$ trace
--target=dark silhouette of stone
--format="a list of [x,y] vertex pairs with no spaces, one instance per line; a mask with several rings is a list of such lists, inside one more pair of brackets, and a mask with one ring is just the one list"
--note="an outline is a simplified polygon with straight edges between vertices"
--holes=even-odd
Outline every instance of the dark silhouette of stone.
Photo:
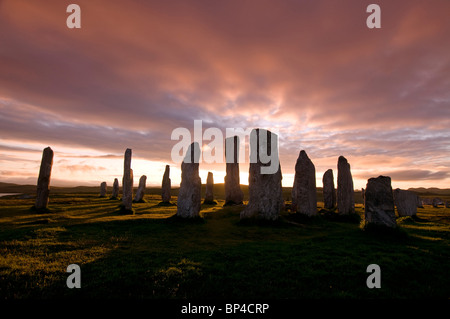
[[376,178],[370,178],[367,183],[365,191],[365,222],[366,226],[370,224],[381,226],[386,226],[392,228],[396,227],[395,211],[393,193],[391,185],[391,178],[386,176],[380,176]]
[[112,191],[111,199],[117,199],[119,194],[119,183],[117,178],[115,178],[114,181]]
[[146,186],[146,179],[147,179],[146,175],[142,175],[140,178],[139,183],[138,189],[137,189],[135,197],[133,201],[137,203],[145,201],[144,200],[144,198]]
[[315,172],[315,167],[303,149],[299,154],[295,167],[294,183],[292,193],[292,201],[291,210],[309,216],[313,216],[317,214],[317,196]]
[[445,203],[442,200],[442,199],[435,197],[437,198],[433,198],[432,201],[432,205],[435,209],[436,208],[440,205],[442,205]]
[[238,160],[239,156],[239,140],[238,136],[234,136],[226,139],[226,146],[225,150],[226,162],[226,175],[224,179],[225,185],[225,205],[239,205],[243,203],[243,193],[240,187],[239,162]]
[[213,194],[214,186],[213,172],[208,172],[207,181],[206,183],[205,194],[204,204],[216,204],[218,203],[214,201],[214,192]]
[[199,168],[200,148],[198,143],[194,142],[189,147],[181,166],[181,180],[177,203],[177,216],[185,218],[194,218],[199,217],[199,213],[201,208],[201,179],[199,175]]
[[122,202],[123,208],[127,211],[131,211],[132,209],[133,191],[133,172],[131,168],[131,163],[132,151],[131,149],[127,149],[124,155],[124,166],[123,181],[122,185],[123,191]]
[[37,183],[37,192],[35,204],[35,210],[46,210],[48,207],[50,187],[51,174],[53,162],[53,158],[54,154],[52,148],[48,147],[43,150],[40,168],[39,175]]
[[351,175],[350,165],[345,157],[340,156],[338,160],[338,164],[337,191],[337,205],[339,214],[351,214],[355,212],[354,192],[352,174]]
[[100,186],[100,197],[106,197],[107,189],[107,184],[106,182],[102,182]]
[[[284,205],[282,193],[282,175],[278,157],[278,139],[277,135],[268,131],[261,129],[253,129],[250,135],[249,193],[249,200],[247,205],[240,215],[241,220],[246,219],[277,220],[279,216],[280,212]],[[261,162],[261,154],[271,155],[271,160],[265,163]],[[264,168],[270,167],[268,171],[272,171],[273,165],[277,165],[273,173],[263,173],[267,172]]]
[[400,217],[408,216],[412,216],[417,214],[417,208],[419,204],[419,197],[414,193],[410,191],[397,188],[393,193],[394,199],[394,203],[397,208],[397,212]]
[[334,178],[333,171],[332,169],[328,169],[324,174],[322,179],[323,185],[324,209],[331,209],[335,208],[336,204],[336,192],[334,182]]
[[170,203],[171,197],[171,180],[169,176],[170,176],[170,167],[171,166],[167,165],[165,166],[165,170],[162,181],[162,202],[165,203]]

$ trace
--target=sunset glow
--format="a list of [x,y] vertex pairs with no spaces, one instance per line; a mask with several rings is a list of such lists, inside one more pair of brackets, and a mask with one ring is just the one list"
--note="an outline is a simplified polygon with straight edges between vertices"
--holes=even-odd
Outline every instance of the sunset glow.
[[[337,158],[343,154],[350,163],[356,189],[364,187],[368,178],[383,175],[391,176],[393,188],[426,187],[450,188],[450,40],[450,1],[376,1],[383,9],[382,29],[370,30],[365,25],[367,3],[355,0],[329,1],[77,1],[82,11],[82,29],[68,29],[65,24],[67,3],[63,1],[0,0],[0,182],[36,184],[43,149],[49,145],[55,152],[52,180],[54,186],[98,185],[105,180],[111,186],[115,177],[121,181],[123,170],[123,155],[127,147],[133,150],[134,185],[146,174],[148,186],[160,186],[166,163],[171,165],[172,186],[180,185],[181,166],[171,160],[170,152],[176,141],[171,140],[171,132],[179,126],[193,131],[194,120],[203,120],[203,128],[216,127],[225,132],[226,128],[276,128],[279,132],[279,150],[284,186],[292,186],[295,162],[301,149],[305,150],[315,165],[318,188],[322,186],[322,174],[331,167],[337,177]],[[224,183],[225,163],[201,163],[200,175],[204,184],[208,171],[213,171],[215,183]],[[241,163],[241,184],[248,184],[248,163]]]

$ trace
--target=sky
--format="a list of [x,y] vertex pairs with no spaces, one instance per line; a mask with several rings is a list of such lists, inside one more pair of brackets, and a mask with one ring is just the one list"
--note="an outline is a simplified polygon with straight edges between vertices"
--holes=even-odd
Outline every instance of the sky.
[[[160,185],[165,165],[171,165],[172,186],[180,183],[180,164],[172,161],[171,152],[177,141],[170,138],[175,128],[186,128],[193,132],[195,120],[202,120],[203,129],[218,128],[225,134],[226,128],[262,128],[276,130],[279,135],[279,152],[284,186],[292,186],[295,163],[300,151],[304,149],[315,165],[318,187],[322,186],[322,174],[331,167],[336,180],[338,156],[344,155],[350,163],[356,189],[364,187],[369,178],[381,175],[391,176],[393,188],[426,187],[450,188],[450,0],[401,0],[391,1],[369,0],[316,1],[304,0],[175,0],[171,1],[63,0],[0,0],[0,182],[36,184],[43,149],[49,145],[55,152],[52,174],[52,186],[99,185],[103,180],[112,185],[114,178],[122,179],[124,151],[130,147],[133,151],[132,167],[136,186],[141,175],[147,175],[147,185]],[[216,184],[224,181],[225,163],[200,163],[200,175],[204,184],[208,171],[213,171]],[[381,7],[381,29],[368,29],[366,7],[373,2]],[[81,29],[68,29],[66,6],[77,3],[81,10]],[[241,183],[248,184],[248,163],[240,163]]]

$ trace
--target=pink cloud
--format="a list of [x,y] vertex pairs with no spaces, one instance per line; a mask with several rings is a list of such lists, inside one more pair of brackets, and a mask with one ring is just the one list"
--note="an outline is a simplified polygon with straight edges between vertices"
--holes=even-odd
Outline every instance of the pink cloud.
[[[420,165],[421,172],[445,172],[448,167],[449,138],[450,112],[450,43],[445,40],[450,32],[449,1],[379,1],[382,11],[382,30],[370,30],[365,27],[366,3],[350,0],[342,2],[308,1],[169,1],[76,1],[82,7],[82,29],[70,30],[65,27],[66,3],[59,1],[4,1],[0,2],[0,132],[2,137],[13,140],[100,150],[108,154],[121,154],[126,147],[131,147],[148,160],[168,161],[171,147],[170,132],[177,127],[192,128],[194,118],[207,120],[209,126],[226,127],[277,126],[281,128],[280,152],[285,173],[292,173],[298,151],[304,149],[323,166],[333,166],[339,154],[355,158],[354,167],[369,171],[381,156],[398,171],[407,172],[401,165]],[[449,181],[446,174],[439,175],[442,183]],[[406,179],[407,173],[396,174]]]

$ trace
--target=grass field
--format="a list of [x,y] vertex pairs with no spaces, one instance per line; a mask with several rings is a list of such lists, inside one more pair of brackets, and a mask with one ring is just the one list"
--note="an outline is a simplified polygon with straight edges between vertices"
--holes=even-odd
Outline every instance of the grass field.
[[[278,222],[264,225],[243,224],[238,221],[242,206],[222,207],[224,202],[218,194],[218,205],[202,205],[201,219],[194,221],[181,221],[174,217],[176,206],[159,206],[160,196],[154,192],[145,196],[145,203],[134,203],[135,215],[122,215],[118,212],[120,201],[101,198],[95,193],[51,193],[50,213],[38,214],[30,210],[34,200],[10,196],[0,198],[0,299],[55,298],[167,298],[234,299],[253,298],[276,299],[321,298],[450,298],[450,246],[450,208],[418,208],[418,218],[398,218],[399,229],[391,232],[363,230],[359,218],[364,219],[362,203],[355,205],[359,216],[346,220],[338,219],[333,215],[322,214],[312,219],[297,218],[287,211],[282,211],[282,217]],[[366,269],[369,264],[378,264],[381,269],[381,289],[369,289],[366,285],[367,274]],[[78,264],[81,268],[81,289],[69,289],[66,285],[68,264]]]

